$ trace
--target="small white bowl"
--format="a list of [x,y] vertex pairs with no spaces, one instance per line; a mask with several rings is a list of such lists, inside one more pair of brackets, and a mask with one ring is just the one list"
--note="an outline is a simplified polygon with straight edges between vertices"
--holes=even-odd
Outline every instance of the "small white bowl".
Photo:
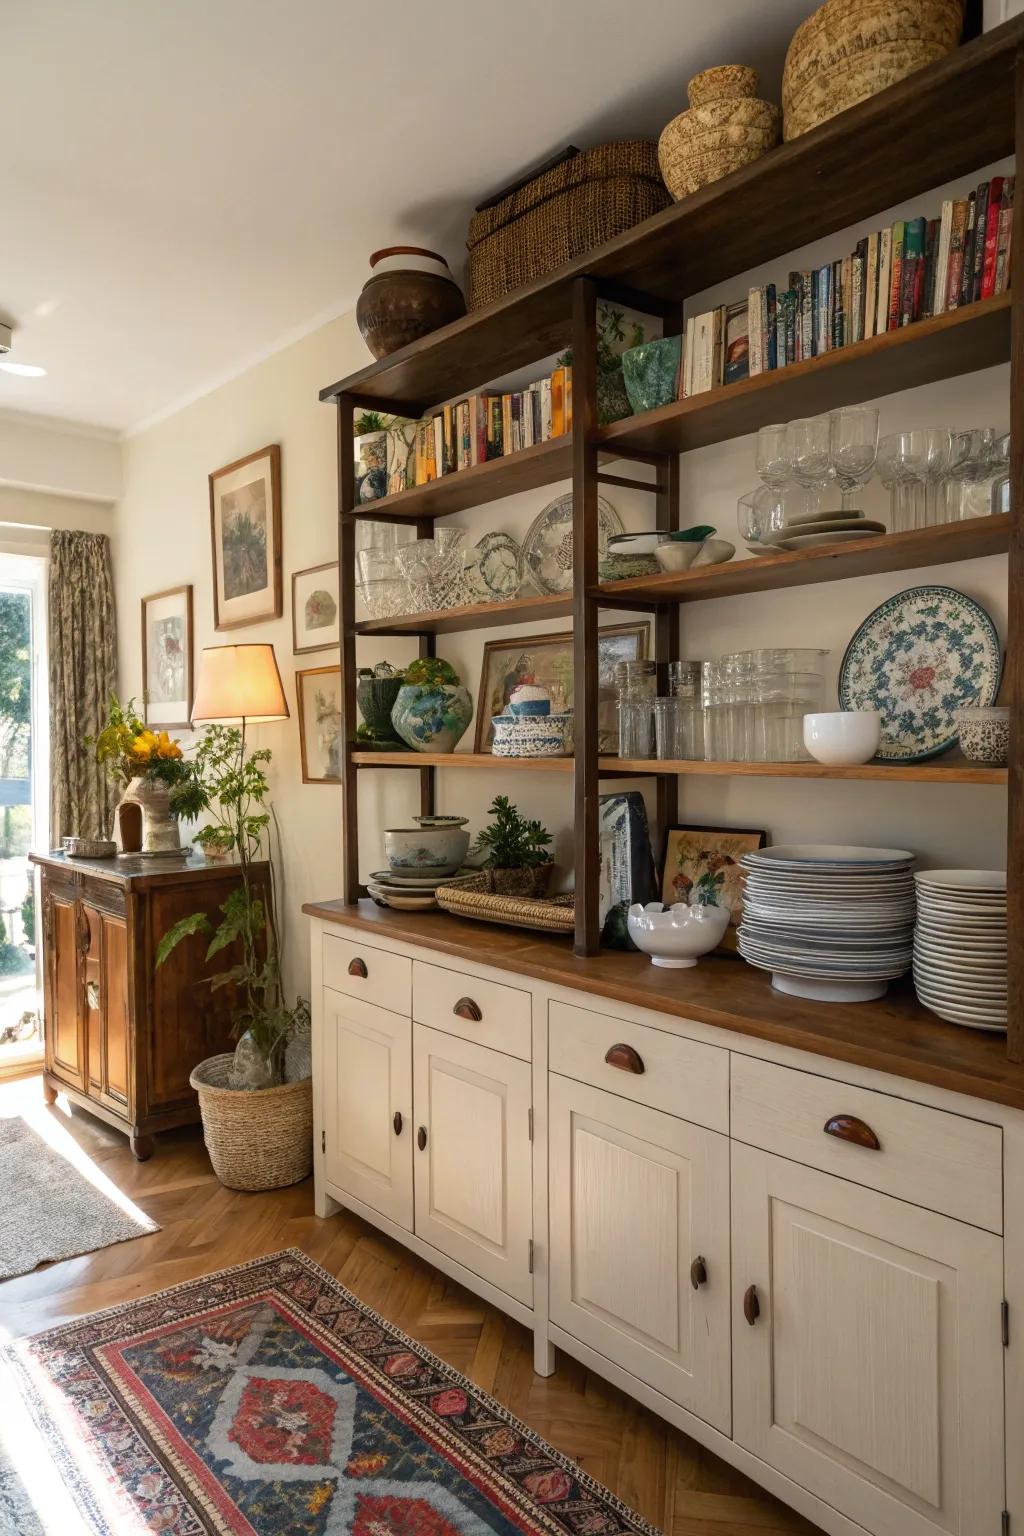
[[688,906],[684,903],[677,903],[666,909],[662,902],[653,902],[645,906],[635,902],[627,911],[627,925],[629,934],[638,948],[651,956],[652,965],[667,968],[689,968],[696,965],[698,957],[715,948],[721,941],[729,924],[730,912],[724,907],[706,905]]
[[384,830],[385,854],[392,872],[407,875],[422,873],[430,875],[446,875],[455,873],[463,863],[469,846],[470,834],[463,827],[443,825],[425,825],[415,828],[395,828]]
[[807,714],[803,719],[804,745],[813,758],[822,764],[831,766],[864,764],[877,753],[881,732],[881,714],[876,711],[840,711],[834,712]]

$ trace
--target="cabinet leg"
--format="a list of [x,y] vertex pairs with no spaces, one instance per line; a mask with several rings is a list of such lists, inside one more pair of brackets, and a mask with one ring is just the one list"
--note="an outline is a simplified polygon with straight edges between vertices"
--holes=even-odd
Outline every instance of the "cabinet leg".
[[315,1214],[321,1218],[327,1218],[336,1214],[342,1210],[342,1205],[317,1186],[315,1192],[314,1204]]
[[156,1144],[153,1136],[136,1132],[132,1133],[130,1140],[131,1150],[137,1161],[143,1162],[149,1159],[153,1154]]
[[58,1095],[58,1090],[48,1079],[43,1078],[42,1090],[44,1105],[51,1106],[56,1102]]
[[534,1331],[534,1369],[536,1374],[543,1377],[549,1377],[554,1373],[556,1364],[555,1346],[548,1340],[545,1334],[540,1328]]

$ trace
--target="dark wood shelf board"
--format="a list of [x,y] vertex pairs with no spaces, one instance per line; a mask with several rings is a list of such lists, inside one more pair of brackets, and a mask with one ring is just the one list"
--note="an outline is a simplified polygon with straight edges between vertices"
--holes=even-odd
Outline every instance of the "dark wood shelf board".
[[773,421],[788,421],[1009,361],[1010,353],[1010,294],[1005,293],[991,299],[957,309],[781,369],[774,370],[608,425],[597,434],[600,447],[640,449],[649,452],[683,452],[756,432],[759,427]]
[[427,767],[500,770],[507,769],[528,769],[536,771],[571,773],[574,761],[571,757],[551,758],[498,758],[489,753],[458,752],[449,754],[424,752],[378,752],[357,750],[351,753],[353,763],[360,768],[377,767],[404,769],[417,769]]
[[513,599],[489,603],[485,602],[433,612],[423,612],[391,619],[360,622],[356,627],[358,635],[397,635],[440,634],[568,617],[572,612],[572,594],[557,594]]
[[384,514],[390,520],[415,520],[441,517],[567,478],[571,472],[572,436],[566,434],[506,456],[458,471],[402,492],[360,505],[350,516],[380,521]]
[[1004,1037],[945,1024],[918,1002],[909,983],[894,984],[886,998],[869,1003],[827,1005],[786,996],[772,990],[768,975],[729,955],[711,955],[686,972],[659,970],[642,954],[606,951],[590,957],[575,956],[570,940],[460,918],[440,912],[400,913],[365,900],[353,905],[330,901],[304,905],[306,915],[441,953],[688,1020],[695,1020],[747,1036],[1024,1110],[1024,1067],[1008,1061]]
[[965,560],[1008,551],[1010,534],[1009,513],[903,533],[871,536],[855,542],[775,555],[732,560],[726,564],[600,584],[595,591],[600,598],[613,599],[616,606],[628,607],[633,601],[653,603],[705,600]]
[[569,284],[581,275],[667,299],[697,292],[842,228],[868,220],[894,204],[969,173],[1014,150],[1014,60],[1024,37],[1024,19],[1017,17],[725,178],[710,185],[595,250],[322,390],[321,400],[347,391],[362,405],[401,405],[411,414],[551,354],[569,339]]

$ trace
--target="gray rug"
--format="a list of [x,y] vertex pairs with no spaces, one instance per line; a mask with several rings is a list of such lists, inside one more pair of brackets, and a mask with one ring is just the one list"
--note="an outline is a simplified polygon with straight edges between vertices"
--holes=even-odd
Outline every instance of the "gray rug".
[[0,1205],[0,1280],[32,1271],[42,1263],[76,1256],[161,1229],[147,1217],[122,1210],[110,1195],[97,1188],[69,1161],[21,1118],[0,1118],[0,1163],[4,1192]]

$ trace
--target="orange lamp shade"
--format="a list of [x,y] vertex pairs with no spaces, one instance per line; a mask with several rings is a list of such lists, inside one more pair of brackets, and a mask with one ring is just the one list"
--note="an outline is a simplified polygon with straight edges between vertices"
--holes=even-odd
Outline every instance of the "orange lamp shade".
[[287,719],[289,712],[273,646],[267,642],[206,647],[201,652],[196,692],[192,713],[192,722],[239,720],[256,723]]

